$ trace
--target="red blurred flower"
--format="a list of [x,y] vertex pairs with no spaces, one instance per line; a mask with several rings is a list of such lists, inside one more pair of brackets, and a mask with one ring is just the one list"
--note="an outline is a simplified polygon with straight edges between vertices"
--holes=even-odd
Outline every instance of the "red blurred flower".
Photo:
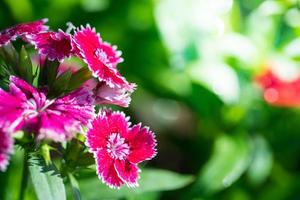
[[94,155],[96,159],[97,171],[99,177],[104,183],[113,188],[118,188],[125,184],[130,187],[138,186],[139,170],[137,164],[143,161],[152,159],[156,154],[156,141],[152,132],[146,127],[141,127],[141,124],[135,125],[130,128],[128,120],[122,112],[113,112],[110,110],[102,110],[97,118],[92,123],[92,127],[88,130],[86,143],[90,150]]
[[281,79],[274,73],[269,69],[262,74],[259,75],[255,77],[255,82],[257,82],[263,90],[263,94],[265,101],[272,105],[278,106],[291,107],[295,107],[300,106],[300,77],[294,80],[290,81],[286,81]]

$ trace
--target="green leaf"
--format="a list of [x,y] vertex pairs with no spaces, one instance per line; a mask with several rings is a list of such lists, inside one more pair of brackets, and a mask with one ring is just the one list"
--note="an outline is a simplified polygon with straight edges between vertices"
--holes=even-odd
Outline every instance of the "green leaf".
[[73,73],[69,82],[68,89],[69,90],[71,91],[72,90],[79,88],[83,83],[91,78],[92,78],[92,74],[88,68],[86,67],[84,67],[80,69],[74,73]]
[[225,134],[216,139],[215,143],[213,153],[210,159],[203,169],[198,180],[194,186],[193,193],[211,194],[228,187],[236,181],[245,171],[249,165],[252,157],[252,151],[251,144],[249,139],[246,135],[242,134],[231,136]]
[[68,70],[59,76],[54,82],[52,86],[51,88],[50,86],[49,97],[56,96],[56,97],[62,94],[67,91],[68,86],[70,79],[72,75],[72,72]]
[[51,61],[47,59],[46,58],[45,65],[45,70],[47,82],[48,85],[52,86],[53,82],[54,83],[57,76],[59,65],[60,65],[58,61],[54,60],[56,61]]
[[87,200],[91,200],[96,197],[100,199],[112,198],[133,197],[142,193],[149,192],[154,192],[171,190],[175,190],[183,187],[191,183],[194,179],[194,177],[190,175],[181,175],[171,171],[155,169],[144,169],[140,175],[141,177],[139,181],[139,187],[135,188],[128,188],[125,186],[119,190],[111,189],[107,186],[102,183],[97,177],[88,179],[81,180],[80,183],[81,192],[83,199]]
[[260,184],[264,181],[265,181],[268,176],[271,172],[271,171],[273,164],[273,156],[270,148],[266,140],[262,136],[258,135],[254,138],[254,148],[253,159],[250,166],[247,174],[249,179],[252,184],[256,185]]
[[60,64],[59,62],[55,60],[56,61],[51,61],[46,58],[44,63],[38,68],[40,69],[39,76],[39,85],[47,85],[51,88],[57,76],[58,69]]
[[70,173],[69,172],[68,176],[71,186],[73,194],[75,200],[81,200],[81,196],[79,186],[77,181],[74,176]]
[[10,69],[12,73],[16,71],[16,69],[12,69],[18,66],[19,57],[18,53],[14,47],[11,43],[7,43],[9,44],[0,47],[0,57],[4,60],[7,65],[11,67]]
[[22,47],[19,55],[19,62],[18,66],[16,66],[18,70],[18,74],[29,83],[32,83],[33,79],[32,64],[30,57],[27,52],[23,45]]
[[29,161],[29,169],[33,185],[35,189],[36,194],[39,200],[46,200],[44,199],[51,200],[66,200],[66,196],[64,184],[62,179],[58,171],[54,165],[52,165],[46,166],[44,161],[38,157],[32,155]]

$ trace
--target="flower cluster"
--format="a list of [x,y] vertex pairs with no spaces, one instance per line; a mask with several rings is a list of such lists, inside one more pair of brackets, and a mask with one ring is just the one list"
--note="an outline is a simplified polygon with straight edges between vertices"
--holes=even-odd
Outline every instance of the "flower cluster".
[[[105,183],[111,187],[118,188],[125,184],[130,187],[137,186],[140,171],[137,164],[143,161],[152,159],[156,154],[156,142],[153,132],[139,124],[131,127],[127,117],[121,112],[115,112],[109,109],[101,108],[102,105],[116,105],[124,107],[129,106],[131,100],[130,96],[137,86],[127,81],[118,71],[117,66],[123,59],[118,49],[103,40],[93,27],[87,26],[73,29],[74,33],[59,31],[49,31],[45,24],[48,20],[44,19],[38,21],[20,24],[0,32],[0,170],[4,171],[8,165],[9,157],[12,153],[14,133],[21,130],[26,137],[31,137],[34,144],[70,142],[77,139],[82,135],[86,138],[85,147],[94,157],[98,176]],[[65,63],[66,59],[75,57],[80,59],[87,65],[82,67],[73,67]],[[11,43],[20,37],[26,43],[31,44],[22,47],[20,51],[16,50]],[[25,49],[32,46],[37,50],[37,54],[30,56]],[[96,110],[100,110],[97,115]]]

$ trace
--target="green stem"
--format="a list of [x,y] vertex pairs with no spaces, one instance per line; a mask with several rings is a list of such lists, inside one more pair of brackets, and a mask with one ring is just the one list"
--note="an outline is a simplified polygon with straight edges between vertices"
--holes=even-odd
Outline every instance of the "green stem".
[[24,200],[26,190],[28,181],[28,154],[26,150],[24,152],[23,168],[22,175],[21,186],[19,196],[19,200]]

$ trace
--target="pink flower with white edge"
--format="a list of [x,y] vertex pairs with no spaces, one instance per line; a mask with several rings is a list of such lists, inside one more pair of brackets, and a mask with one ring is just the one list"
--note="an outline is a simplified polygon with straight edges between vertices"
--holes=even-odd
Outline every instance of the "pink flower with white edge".
[[68,34],[60,30],[58,31],[60,32],[47,32],[29,35],[28,34],[27,38],[35,47],[38,51],[40,55],[42,55],[46,56],[50,60],[57,60],[61,61],[65,58],[69,58],[72,54],[71,35]]
[[96,159],[97,173],[102,182],[113,188],[119,188],[125,184],[129,187],[134,187],[138,186],[139,173],[140,171],[137,164],[143,161],[152,159],[156,154],[156,142],[154,133],[149,130],[148,127],[141,127],[141,123],[130,127],[129,126],[128,118],[125,117],[124,113],[118,112],[113,112],[110,110],[102,110],[98,116],[92,122],[92,126],[88,131],[86,137],[86,144],[90,149]]
[[9,157],[11,153],[12,155],[13,149],[13,140],[10,134],[6,132],[4,132],[1,128],[0,130],[0,165],[0,171],[5,171],[9,162]]
[[100,82],[96,88],[95,89],[95,103],[98,104],[111,104],[120,106],[124,107],[128,107],[131,101],[131,95],[135,89],[136,85],[135,84],[131,84],[129,89],[127,88],[113,88],[108,85],[104,82]]
[[113,88],[108,85],[104,82],[98,82],[98,81],[94,79],[90,79],[84,83],[83,87],[85,87],[93,91],[94,96],[96,105],[115,105],[123,107],[128,107],[131,101],[131,95],[134,91],[136,87],[136,84],[132,84],[128,85],[131,87],[123,88]]
[[17,40],[16,39],[16,38],[21,36],[25,36],[38,33],[43,32],[48,30],[48,26],[45,26],[45,23],[49,20],[47,19],[41,19],[43,20],[33,21],[35,22],[22,23],[4,30],[0,32],[0,47],[3,45],[5,45],[11,41]]
[[74,50],[76,50],[81,58],[87,63],[89,68],[92,72],[95,77],[99,79],[99,81],[104,81],[111,87],[129,87],[129,85],[125,78],[121,76],[116,67],[118,63],[122,62],[124,60],[120,56],[121,52],[116,50],[116,47],[109,44],[103,41],[102,40],[99,34],[98,35],[93,27],[93,29],[89,26],[85,27],[81,27],[81,29],[77,30],[73,38]]
[[25,130],[37,134],[37,140],[46,139],[50,139],[56,141],[64,141],[70,139],[81,130],[81,125],[86,126],[94,116],[93,100],[92,95],[87,89],[81,88],[57,99],[47,99],[45,93],[38,90],[19,78],[11,76],[10,90],[8,93],[0,88],[0,127],[3,127],[3,130],[9,132],[14,132],[18,130]]

